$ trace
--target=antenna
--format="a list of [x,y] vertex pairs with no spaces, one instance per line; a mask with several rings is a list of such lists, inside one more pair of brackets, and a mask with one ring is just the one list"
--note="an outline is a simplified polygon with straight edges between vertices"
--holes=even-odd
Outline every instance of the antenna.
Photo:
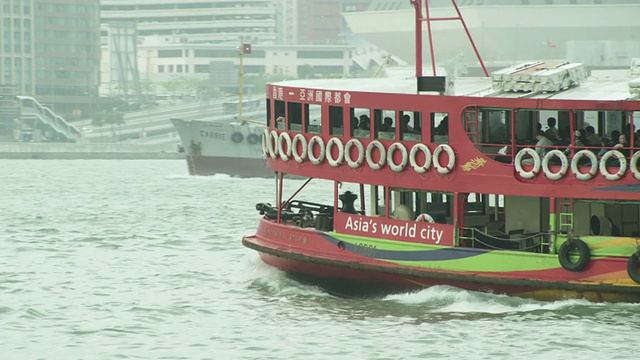
[[431,24],[432,21],[444,21],[459,20],[463,27],[481,66],[486,76],[489,77],[489,74],[473,40],[471,35],[455,0],[451,0],[452,4],[456,11],[457,15],[456,17],[439,17],[431,18],[429,10],[429,0],[424,0],[424,15],[423,12],[423,0],[410,0],[411,4],[415,10],[415,28],[416,50],[416,77],[418,78],[422,77],[422,22],[426,22],[427,26],[432,69],[432,75],[436,77],[436,66]]

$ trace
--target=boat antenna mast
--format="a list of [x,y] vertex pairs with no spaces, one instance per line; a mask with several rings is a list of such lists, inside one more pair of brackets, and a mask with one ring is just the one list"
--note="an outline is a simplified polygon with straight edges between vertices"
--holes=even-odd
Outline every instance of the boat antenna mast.
[[465,21],[455,0],[451,0],[452,4],[458,16],[452,17],[431,17],[429,9],[429,0],[410,0],[411,5],[415,8],[415,30],[416,52],[416,78],[421,78],[423,74],[422,63],[423,65],[422,36],[422,22],[426,22],[428,34],[429,48],[431,57],[432,73],[436,77],[436,65],[431,25],[431,21],[444,21],[459,20],[465,31],[471,45],[486,76],[489,77],[489,74],[473,40]]
[[246,44],[241,40],[239,48],[239,60],[238,83],[238,96],[239,94],[238,103],[238,113],[237,120],[241,125],[245,125],[246,122],[243,118],[243,78],[244,74],[243,65],[243,61],[244,55],[249,54],[252,52],[251,48],[251,44]]

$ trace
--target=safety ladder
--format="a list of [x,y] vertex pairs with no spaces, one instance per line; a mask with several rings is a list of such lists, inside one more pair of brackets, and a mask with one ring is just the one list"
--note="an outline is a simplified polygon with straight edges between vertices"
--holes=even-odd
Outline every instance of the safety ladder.
[[465,130],[470,140],[474,143],[479,143],[479,129],[478,112],[476,107],[472,107],[474,108],[469,108],[465,110]]
[[573,215],[574,201],[571,199],[560,199],[559,204],[559,228],[558,230],[565,233],[569,233],[573,231]]

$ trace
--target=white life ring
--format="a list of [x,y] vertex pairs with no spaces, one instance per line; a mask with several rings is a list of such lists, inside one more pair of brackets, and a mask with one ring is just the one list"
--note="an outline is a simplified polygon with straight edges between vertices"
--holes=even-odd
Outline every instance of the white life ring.
[[[342,142],[339,138],[333,137],[326,143],[326,155],[327,161],[332,167],[336,167],[343,163],[344,159],[344,146]],[[337,145],[338,151],[337,158],[334,159],[332,155],[332,148]]]
[[[534,149],[530,148],[524,148],[516,154],[514,162],[516,171],[521,177],[526,179],[530,179],[534,177],[539,173],[541,165],[541,160],[539,155]],[[522,167],[522,162],[525,155],[529,154],[533,158],[534,162],[533,169],[530,171],[525,171]]]
[[[386,161],[386,151],[383,144],[376,140],[372,140],[368,145],[366,149],[366,160],[369,167],[374,170],[379,170],[385,165]],[[372,152],[374,148],[378,149],[380,153],[380,158],[377,163],[372,161]]]
[[[452,148],[446,144],[439,144],[434,151],[433,156],[432,162],[438,173],[443,174],[448,174],[453,170],[455,162],[455,155]],[[440,154],[444,150],[448,154],[449,160],[446,167],[441,165],[439,159]]]
[[276,159],[278,156],[278,138],[279,138],[278,134],[275,130],[271,130],[269,140],[270,138],[269,145],[269,154],[272,159]]
[[[308,149],[307,148],[308,144],[306,138],[300,132],[293,137],[291,148],[293,157],[296,162],[301,163],[307,158],[307,153]],[[301,145],[301,152],[298,151],[298,143],[302,144]]]
[[[620,179],[624,174],[626,170],[627,166],[627,161],[624,155],[620,151],[616,150],[608,150],[602,157],[600,161],[599,169],[601,174],[608,180],[615,181]],[[615,173],[609,173],[607,169],[606,163],[612,156],[616,158],[619,162],[619,170]]]
[[[363,163],[365,156],[365,150],[363,145],[361,141],[357,139],[353,138],[346,143],[344,156],[347,164],[350,168],[357,168]],[[352,159],[351,154],[351,149],[354,145],[357,150],[358,154],[356,160]]]
[[[323,140],[320,136],[316,135],[309,140],[308,146],[308,157],[311,163],[315,165],[319,165],[323,161],[325,157],[325,145]],[[317,143],[319,147],[319,155],[316,157],[313,150]]]
[[[425,144],[421,143],[416,143],[412,148],[409,154],[409,163],[413,168],[414,171],[419,174],[423,174],[430,168],[431,164],[432,155],[429,149]],[[416,156],[419,151],[425,155],[425,161],[423,165],[419,165],[416,160]]]
[[[592,151],[584,149],[577,152],[573,157],[571,161],[571,169],[576,178],[582,181],[586,181],[591,179],[597,174],[598,170],[598,161],[596,155]],[[586,173],[579,172],[578,163],[583,157],[587,157],[591,163],[589,171]]]
[[[569,167],[568,159],[564,153],[559,150],[555,149],[546,153],[542,160],[542,169],[546,177],[552,180],[560,180],[566,173]],[[561,160],[561,166],[559,171],[554,173],[549,168],[549,162],[555,155]]]
[[261,138],[262,150],[264,156],[270,156],[269,148],[270,144],[269,142],[270,140],[269,130],[265,128],[261,134]]
[[[397,172],[404,170],[408,160],[408,155],[407,151],[405,147],[402,143],[396,142],[389,147],[387,154],[387,162],[392,171]],[[393,158],[393,154],[395,150],[399,150],[402,156],[402,161],[398,164],[394,163]]]
[[633,174],[636,180],[640,180],[640,170],[639,170],[637,165],[640,158],[640,151],[636,151],[633,155],[630,160],[629,166],[630,170]]
[[[282,132],[279,137],[278,140],[278,150],[280,157],[283,161],[288,161],[291,156],[292,152],[292,141],[290,135],[286,132]],[[286,144],[286,150],[283,146],[283,144]]]
[[435,220],[429,214],[425,213],[421,213],[416,219],[415,221],[418,222],[422,222],[435,223]]

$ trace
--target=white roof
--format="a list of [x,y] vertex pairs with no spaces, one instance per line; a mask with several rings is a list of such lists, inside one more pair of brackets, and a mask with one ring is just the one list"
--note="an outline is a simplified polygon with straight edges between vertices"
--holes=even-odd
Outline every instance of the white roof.
[[[631,86],[637,82],[640,83],[640,79],[636,79],[630,75],[628,70],[594,70],[580,85],[574,85],[562,90],[554,92],[535,91],[531,92],[521,92],[504,91],[493,88],[491,77],[460,77],[453,79],[454,85],[454,91],[452,95],[461,96],[496,97],[505,98],[531,98],[554,99],[595,100],[640,100],[640,94],[635,93],[636,89]],[[417,83],[413,73],[409,74],[409,69],[405,68],[404,71],[394,71],[392,77],[376,78],[363,78],[296,80],[281,82],[278,85],[310,89],[319,89],[335,91],[368,92],[409,94],[416,94]]]

